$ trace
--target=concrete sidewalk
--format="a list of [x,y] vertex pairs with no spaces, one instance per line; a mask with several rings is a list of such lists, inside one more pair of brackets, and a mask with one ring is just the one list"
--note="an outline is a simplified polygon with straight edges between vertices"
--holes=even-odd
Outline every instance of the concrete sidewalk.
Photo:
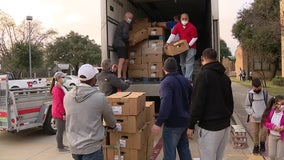
[[[234,149],[231,140],[231,136],[230,136],[226,147],[224,156],[223,160],[259,160],[268,159],[266,158],[265,158],[261,155],[256,155],[252,154],[253,142],[251,136],[251,131],[250,126],[246,123],[246,119],[247,115],[244,108],[244,103],[247,92],[250,89],[237,83],[232,83],[233,94],[234,98],[234,103],[235,105],[234,112],[232,120],[232,124],[242,125],[246,130],[247,132],[247,141],[248,147],[244,149]],[[195,136],[193,140],[190,140],[190,148],[192,156],[194,159],[199,160],[199,154],[196,133]],[[163,158],[163,150],[162,148],[159,154],[156,159],[157,160],[162,160]],[[154,144],[158,143],[161,137],[161,135],[160,135],[156,137],[155,136],[155,140]],[[176,159],[179,160],[179,158]]]

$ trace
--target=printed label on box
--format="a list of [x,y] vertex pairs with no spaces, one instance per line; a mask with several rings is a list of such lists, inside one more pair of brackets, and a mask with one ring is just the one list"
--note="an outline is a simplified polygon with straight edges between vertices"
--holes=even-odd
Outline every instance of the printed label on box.
[[125,149],[126,145],[126,140],[124,139],[120,139],[120,147],[124,147]]
[[114,115],[118,115],[122,114],[122,106],[112,106],[113,113]]
[[121,131],[122,129],[121,123],[116,123],[116,127],[118,131]]
[[[119,156],[118,155],[114,155],[114,160],[119,160]],[[120,160],[124,160],[124,156],[122,154]]]
[[130,56],[135,56],[135,52],[130,52]]
[[151,68],[151,70],[156,70],[156,65],[152,65]]
[[157,43],[153,43],[152,42],[151,47],[156,47],[157,45]]
[[151,35],[156,35],[157,34],[155,30],[152,30],[151,33]]

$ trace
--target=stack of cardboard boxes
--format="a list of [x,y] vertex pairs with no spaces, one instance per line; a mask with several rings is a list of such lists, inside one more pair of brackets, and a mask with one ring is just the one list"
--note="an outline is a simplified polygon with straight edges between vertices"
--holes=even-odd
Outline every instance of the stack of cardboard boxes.
[[247,141],[246,132],[244,128],[242,127],[244,126],[238,125],[232,125],[231,130],[231,137],[233,148],[238,149],[242,149],[247,148],[248,144],[247,146]]
[[[151,25],[148,21],[148,19],[140,19],[135,21],[133,25],[132,30],[130,33],[130,39],[134,39],[135,43],[129,50],[129,64],[128,77],[133,78],[161,78],[163,75],[162,69],[163,59],[163,51],[164,41],[158,37],[164,36],[164,32],[163,28],[159,27],[151,27]],[[147,30],[147,33],[143,32],[143,37],[141,33],[140,36],[135,36],[142,32],[142,30]]]
[[[153,148],[153,136],[150,132],[150,128],[153,124],[154,120],[154,109],[153,102],[146,102],[146,97],[144,92],[119,92],[107,97],[110,104],[112,106],[113,112],[117,121],[116,125],[118,130],[118,135],[116,131],[110,131],[105,141],[106,145],[115,146],[118,140],[120,147],[121,159],[126,160],[146,160]],[[104,148],[105,159],[110,160],[114,160],[118,159],[118,150],[114,148]]]

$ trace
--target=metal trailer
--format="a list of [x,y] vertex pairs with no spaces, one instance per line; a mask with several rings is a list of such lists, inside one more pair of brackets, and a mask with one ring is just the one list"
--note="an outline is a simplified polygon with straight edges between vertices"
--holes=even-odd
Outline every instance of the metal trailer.
[[39,127],[43,127],[46,133],[51,134],[56,134],[56,128],[54,119],[52,117],[51,112],[52,98],[49,92],[49,87],[35,87],[27,88],[9,89],[8,79],[7,75],[0,75],[0,131],[6,131],[14,133],[23,130],[31,128]]

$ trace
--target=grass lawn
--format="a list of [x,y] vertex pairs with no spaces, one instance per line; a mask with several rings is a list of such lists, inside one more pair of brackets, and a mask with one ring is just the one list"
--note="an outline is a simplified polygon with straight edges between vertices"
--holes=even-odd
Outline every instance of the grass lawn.
[[[284,87],[282,86],[273,85],[272,82],[273,81],[266,81],[266,85],[265,89],[269,92],[269,95],[273,96],[280,95],[284,96]],[[240,82],[239,77],[231,77],[232,82],[236,82],[248,87],[251,87],[251,81],[245,80],[247,81],[241,81]]]

